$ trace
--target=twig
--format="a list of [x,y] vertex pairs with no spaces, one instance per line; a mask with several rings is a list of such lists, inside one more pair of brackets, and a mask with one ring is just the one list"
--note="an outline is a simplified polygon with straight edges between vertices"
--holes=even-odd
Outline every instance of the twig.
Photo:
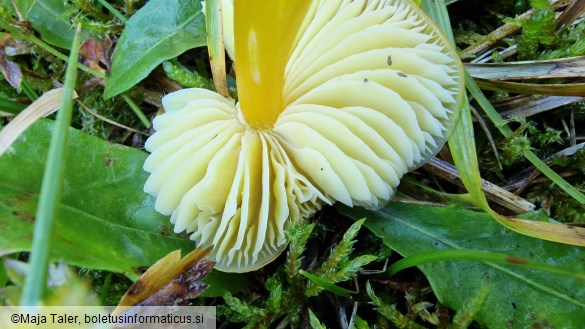
[[500,161],[499,157],[500,157],[495,143],[490,131],[489,130],[484,120],[473,106],[470,106],[470,110],[471,110],[473,115],[476,119],[479,124],[486,135],[487,138],[494,153],[498,166],[500,170],[503,170],[503,167]]
[[124,94],[122,96],[124,100],[127,104],[133,111],[143,124],[146,128],[150,128],[152,125],[151,121],[148,118],[143,112],[140,108],[133,100],[133,99],[128,96]]
[[557,30],[565,26],[569,26],[573,24],[585,11],[585,0],[574,0],[562,13],[557,20]]
[[132,132],[138,134],[145,136],[150,136],[150,134],[137,130],[119,123],[100,115],[97,113],[93,111],[83,103],[82,102],[78,100],[77,102],[84,111],[86,111],[97,118],[101,120],[110,124],[118,127]]

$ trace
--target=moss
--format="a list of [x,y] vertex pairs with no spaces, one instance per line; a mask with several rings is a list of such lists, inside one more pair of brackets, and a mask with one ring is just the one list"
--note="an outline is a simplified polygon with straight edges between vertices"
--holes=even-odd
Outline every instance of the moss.
[[582,21],[572,26],[557,30],[557,21],[554,12],[550,7],[548,1],[538,0],[531,1],[536,13],[523,24],[522,33],[517,37],[518,55],[519,59],[554,59],[558,58],[585,55],[585,22]]
[[[143,130],[144,128],[140,121],[120,96],[105,100],[102,97],[103,91],[103,87],[96,87],[79,94],[79,101],[92,111],[117,123],[139,130]],[[73,125],[87,133],[110,141],[122,144],[128,144],[126,140],[127,131],[102,120],[81,108],[74,117]],[[133,99],[142,100],[141,90],[136,88],[129,94]],[[77,83],[79,84],[83,83],[83,79]],[[149,109],[145,105],[144,109]],[[152,111],[156,110],[152,107]]]
[[[124,24],[114,17],[97,1],[85,0],[71,0],[66,3],[66,10],[64,14],[67,18],[76,23],[81,23],[85,30],[86,30],[95,38],[99,39],[121,31]],[[113,3],[115,1],[108,1]]]
[[538,52],[541,47],[551,47],[555,45],[557,41],[556,24],[556,17],[554,12],[551,8],[547,1],[539,0],[533,0],[531,2],[535,10],[535,14],[524,23],[521,35],[517,39],[519,59],[531,59],[536,58]]

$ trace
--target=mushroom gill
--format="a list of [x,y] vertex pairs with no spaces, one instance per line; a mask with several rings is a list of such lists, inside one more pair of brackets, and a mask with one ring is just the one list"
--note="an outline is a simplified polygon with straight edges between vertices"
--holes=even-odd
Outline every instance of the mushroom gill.
[[436,26],[411,1],[393,0],[321,0],[274,1],[250,0],[234,2],[235,55],[239,97],[239,104],[208,89],[184,89],[163,97],[165,113],[154,120],[155,134],[146,142],[146,149],[151,152],[143,167],[151,174],[143,189],[156,197],[155,210],[170,216],[176,232],[187,231],[199,246],[213,246],[213,254],[219,270],[236,272],[253,271],[272,261],[288,245],[284,231],[292,223],[305,220],[324,205],[339,202],[349,206],[381,207],[391,199],[402,175],[421,165],[436,153],[445,141],[457,117],[462,97],[463,82],[461,65],[454,51]]

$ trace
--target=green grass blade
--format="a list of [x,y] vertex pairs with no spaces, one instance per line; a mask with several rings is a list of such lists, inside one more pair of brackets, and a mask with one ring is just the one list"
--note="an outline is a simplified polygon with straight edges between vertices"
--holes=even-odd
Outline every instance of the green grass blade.
[[54,134],[52,138],[46,167],[44,172],[33,238],[33,243],[29,262],[30,266],[25,282],[21,303],[23,305],[37,305],[43,298],[46,288],[50,240],[53,224],[61,197],[64,171],[64,162],[68,130],[71,120],[72,114],[74,90],[77,74],[77,60],[79,52],[81,28],[78,24],[73,41],[65,77],[64,94],[60,109],[58,113]]
[[39,97],[38,93],[34,90],[26,80],[23,80],[22,83],[22,90],[25,95],[32,101],[34,101],[38,99]]
[[[507,138],[513,133],[499,114],[493,107],[487,98],[483,94],[478,86],[470,75],[466,73],[466,84],[469,91],[473,96],[486,114],[503,135]],[[546,176],[573,198],[581,203],[585,204],[585,195],[571,185],[549,167],[530,150],[524,152],[524,156]]]
[[451,44],[455,46],[455,43],[451,27],[449,16],[444,1],[438,1],[424,0],[420,5],[424,12],[432,18],[434,22],[438,25],[447,37]]
[[99,3],[103,6],[115,16],[122,22],[125,24],[128,20],[124,15],[110,4],[105,0],[98,0]]
[[146,128],[150,128],[152,125],[151,121],[148,118],[141,109],[134,101],[133,99],[126,95],[122,95],[122,97],[127,104],[132,110]]
[[303,270],[299,270],[299,273],[304,276],[312,282],[318,286],[324,289],[343,297],[347,297],[354,292],[344,288],[338,286],[327,280],[325,280],[317,276],[311,274]]
[[405,258],[392,264],[388,269],[388,274],[393,275],[407,268],[420,265],[431,262],[460,260],[463,261],[476,261],[489,262],[504,265],[510,265],[523,267],[571,277],[585,281],[585,273],[579,273],[542,263],[533,261],[523,258],[502,253],[484,251],[480,250],[467,250],[449,249],[436,251],[419,253]]

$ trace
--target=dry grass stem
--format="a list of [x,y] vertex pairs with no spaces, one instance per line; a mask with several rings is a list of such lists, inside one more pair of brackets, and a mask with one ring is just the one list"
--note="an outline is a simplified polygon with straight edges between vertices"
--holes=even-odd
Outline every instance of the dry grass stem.
[[[524,213],[535,209],[535,205],[522,198],[521,198],[490,182],[482,179],[482,188],[488,200],[516,214]],[[423,168],[437,176],[447,180],[456,185],[463,187],[463,183],[457,170],[454,166],[437,158],[432,158]]]

